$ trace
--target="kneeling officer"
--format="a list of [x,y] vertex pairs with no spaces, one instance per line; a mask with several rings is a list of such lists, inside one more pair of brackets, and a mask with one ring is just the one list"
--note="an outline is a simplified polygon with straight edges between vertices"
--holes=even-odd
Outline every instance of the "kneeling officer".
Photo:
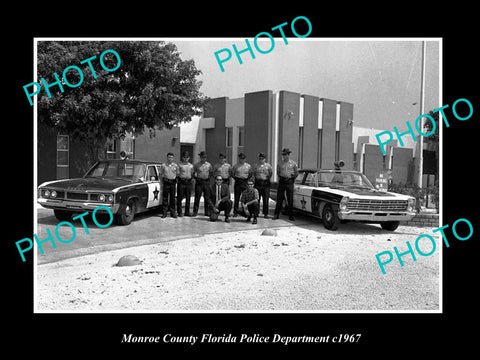
[[254,186],[254,182],[252,178],[247,181],[248,188],[241,193],[240,200],[240,204],[237,213],[247,218],[246,222],[250,222],[252,215],[253,217],[252,224],[257,224],[257,218],[259,211],[259,194],[258,190]]
[[228,184],[224,183],[221,175],[217,175],[215,179],[215,184],[211,187],[210,192],[209,204],[210,216],[210,221],[216,221],[220,212],[224,210],[225,218],[225,222],[230,223],[229,217],[232,206],[232,202],[230,199],[230,192]]

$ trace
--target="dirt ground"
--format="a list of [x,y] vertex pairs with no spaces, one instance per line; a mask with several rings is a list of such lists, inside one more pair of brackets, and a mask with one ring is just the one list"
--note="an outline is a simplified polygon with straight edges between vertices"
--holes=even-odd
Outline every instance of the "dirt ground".
[[[431,229],[401,226],[394,232],[383,231],[378,225],[347,224],[335,232],[328,231],[320,224],[276,228],[277,236],[264,236],[261,229],[215,234],[157,244],[132,247],[73,258],[36,266],[36,312],[105,312],[262,311],[424,311],[439,312],[440,306],[439,253],[442,247],[437,240],[437,250],[430,256],[418,256],[415,262],[409,254],[402,257],[405,266],[401,267],[397,259],[385,266],[386,274],[382,274],[375,255],[383,251],[392,251],[395,245],[401,253],[407,250],[406,240],[414,246],[415,240],[420,234],[431,233]],[[134,255],[142,264],[131,266],[115,266],[123,255]],[[423,252],[427,254],[430,244],[421,244]]]

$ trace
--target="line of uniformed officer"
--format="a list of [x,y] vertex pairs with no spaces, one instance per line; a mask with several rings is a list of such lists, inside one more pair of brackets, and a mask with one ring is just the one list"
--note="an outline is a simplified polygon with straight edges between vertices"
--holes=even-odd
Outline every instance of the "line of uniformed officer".
[[180,172],[179,170],[177,189],[177,210],[178,216],[182,217],[182,202],[185,197],[185,209],[184,216],[190,216],[190,202],[192,190],[192,184],[194,172],[194,166],[189,162],[190,156],[188,152],[183,152],[181,156],[181,161],[179,165]]
[[162,217],[165,218],[167,215],[167,210],[170,210],[171,216],[175,218],[177,217],[175,209],[175,188],[178,174],[179,176],[179,166],[173,162],[174,154],[169,152],[167,155],[167,161],[162,166],[163,188],[162,200],[163,208],[163,213]]
[[[219,162],[214,167],[207,159],[207,155],[205,151],[200,152],[200,161],[195,164],[189,163],[190,155],[186,150],[181,156],[181,162],[177,164],[173,162],[174,154],[167,153],[167,161],[162,167],[163,189],[163,219],[169,210],[172,217],[183,216],[190,216],[190,201],[193,181],[195,179],[193,212],[191,216],[197,216],[201,197],[203,196],[204,204],[204,212],[206,216],[210,216],[211,207],[210,206],[211,178],[222,178],[224,184],[230,185],[231,178],[234,180],[234,190],[233,217],[238,216],[239,202],[242,192],[248,189],[247,181],[252,179],[259,195],[258,205],[262,202],[262,210],[264,218],[268,218],[268,208],[271,180],[273,173],[272,166],[266,162],[266,155],[262,151],[258,155],[258,163],[252,166],[246,161],[246,156],[243,152],[238,155],[239,161],[233,166],[227,163],[225,154],[219,154]],[[279,177],[278,192],[278,200],[286,195],[289,219],[293,221],[293,186],[294,180],[298,174],[298,166],[293,160],[289,159],[290,150],[286,147],[282,152],[282,159],[277,166],[277,173]],[[283,202],[277,201],[273,218],[278,219]],[[182,202],[185,198],[185,210],[182,215]]]
[[[298,174],[298,166],[295,161],[291,160],[290,157],[291,152],[288,148],[282,149],[282,159],[277,165],[277,174],[279,178],[278,184],[277,195],[277,199],[274,215],[274,219],[278,219],[281,209],[284,197],[286,194],[287,207],[287,211],[289,216],[289,220],[294,220],[293,213],[293,199],[294,181]],[[280,199],[282,199],[281,201],[277,201]]]

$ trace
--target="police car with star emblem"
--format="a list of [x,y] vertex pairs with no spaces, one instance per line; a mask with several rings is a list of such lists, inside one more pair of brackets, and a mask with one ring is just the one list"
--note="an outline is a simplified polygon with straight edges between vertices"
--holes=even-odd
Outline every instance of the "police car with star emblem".
[[[325,227],[330,230],[336,230],[341,222],[352,221],[380,224],[383,229],[391,231],[396,230],[400,222],[411,220],[415,215],[415,198],[405,195],[377,190],[363,173],[357,171],[341,170],[344,161],[335,162],[335,169],[331,170],[311,169],[300,169],[294,183],[293,206],[295,210],[309,214],[321,219]],[[271,183],[270,197],[277,202],[277,183]],[[287,199],[283,199],[284,205]]]
[[160,176],[160,168],[163,163],[124,159],[122,160],[111,160],[99,161],[90,168],[82,178],[78,178],[44,182],[38,188],[38,202],[42,207],[53,210],[57,219],[63,221],[69,220],[74,213],[82,213],[86,211],[92,211],[100,205],[108,207],[114,215],[116,223],[122,225],[129,225],[137,213],[161,207],[162,191],[162,184]]

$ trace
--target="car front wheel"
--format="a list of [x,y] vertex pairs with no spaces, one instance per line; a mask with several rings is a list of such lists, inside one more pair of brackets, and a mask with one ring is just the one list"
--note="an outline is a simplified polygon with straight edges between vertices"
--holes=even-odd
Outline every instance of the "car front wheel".
[[59,220],[62,221],[67,221],[71,219],[72,217],[72,212],[68,211],[61,210],[55,209],[54,212],[55,217]]
[[382,229],[390,231],[393,231],[397,229],[399,225],[399,221],[388,221],[386,222],[382,222],[381,225]]
[[331,230],[335,230],[338,228],[340,221],[338,217],[337,213],[332,207],[332,206],[328,204],[324,206],[322,213],[322,221],[326,229]]
[[135,215],[136,209],[136,205],[135,200],[131,199],[129,199],[124,209],[119,212],[121,213],[116,214],[115,217],[116,223],[120,225],[127,225],[131,223]]

